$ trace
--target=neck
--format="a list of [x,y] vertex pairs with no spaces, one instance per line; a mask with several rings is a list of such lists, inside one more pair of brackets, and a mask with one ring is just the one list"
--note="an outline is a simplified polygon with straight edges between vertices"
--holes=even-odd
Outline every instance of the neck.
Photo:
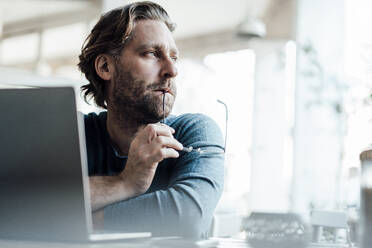
[[[144,126],[144,125],[137,122],[129,118],[125,118],[123,114],[118,114],[112,109],[108,107],[107,116],[107,120],[106,124],[108,133],[111,141],[115,148],[119,153],[121,155],[128,155],[130,145],[136,134],[138,130]],[[129,114],[125,116],[130,116]]]

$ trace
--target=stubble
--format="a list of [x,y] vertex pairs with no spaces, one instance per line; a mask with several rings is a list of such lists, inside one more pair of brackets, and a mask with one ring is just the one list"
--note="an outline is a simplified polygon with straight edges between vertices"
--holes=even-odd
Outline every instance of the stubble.
[[118,120],[118,121],[122,123],[130,121],[139,124],[146,124],[159,122],[163,117],[163,97],[153,92],[154,89],[162,88],[167,86],[171,88],[173,97],[166,97],[167,101],[165,104],[165,116],[169,115],[172,109],[176,95],[176,88],[174,84],[166,80],[149,84],[142,80],[137,79],[128,71],[121,70],[117,67],[113,82],[114,84],[112,95],[112,106]]

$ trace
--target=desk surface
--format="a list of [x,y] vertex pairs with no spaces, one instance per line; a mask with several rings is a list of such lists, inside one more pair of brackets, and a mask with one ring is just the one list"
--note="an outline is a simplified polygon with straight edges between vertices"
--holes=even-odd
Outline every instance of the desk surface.
[[[23,241],[12,241],[0,240],[0,247],[3,248],[51,248],[49,247],[58,248],[120,248],[180,248],[213,248],[211,247],[220,248],[252,248],[243,240],[231,239],[227,238],[223,239],[212,239],[194,243],[196,242],[182,240],[170,239],[156,239],[151,239],[139,241],[108,242],[92,243],[71,243],[49,242]],[[306,248],[343,248],[347,246],[330,246],[324,245],[320,246],[314,245],[310,245]]]

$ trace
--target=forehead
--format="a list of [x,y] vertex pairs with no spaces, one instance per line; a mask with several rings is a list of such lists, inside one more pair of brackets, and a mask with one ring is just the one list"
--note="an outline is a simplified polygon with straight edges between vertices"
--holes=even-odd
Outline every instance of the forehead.
[[173,37],[166,24],[161,21],[153,20],[141,20],[136,22],[135,26],[133,30],[133,35],[129,45],[127,46],[132,46],[136,48],[151,46],[157,46],[173,51],[177,52],[177,48]]

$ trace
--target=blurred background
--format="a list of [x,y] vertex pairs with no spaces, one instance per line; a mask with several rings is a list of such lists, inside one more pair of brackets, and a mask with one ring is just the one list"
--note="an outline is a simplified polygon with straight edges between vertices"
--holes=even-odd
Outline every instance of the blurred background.
[[[372,34],[370,30],[372,2],[367,0],[158,0],[178,25],[174,35],[181,54],[178,81],[179,93],[173,113],[195,112],[206,113],[216,120],[225,134],[225,108],[215,100],[220,99],[226,103],[229,109],[226,156],[226,175],[225,192],[218,208],[219,213],[233,212],[240,216],[245,215],[252,211],[292,211],[305,214],[314,209],[325,209],[359,211],[359,153],[372,142],[372,107],[371,103],[372,75]],[[116,0],[14,0],[0,2],[0,87],[73,85],[77,89],[87,81],[77,69],[78,57],[82,44],[101,14],[113,8],[134,1]],[[78,109],[85,113],[101,110],[85,103],[78,93]]]

